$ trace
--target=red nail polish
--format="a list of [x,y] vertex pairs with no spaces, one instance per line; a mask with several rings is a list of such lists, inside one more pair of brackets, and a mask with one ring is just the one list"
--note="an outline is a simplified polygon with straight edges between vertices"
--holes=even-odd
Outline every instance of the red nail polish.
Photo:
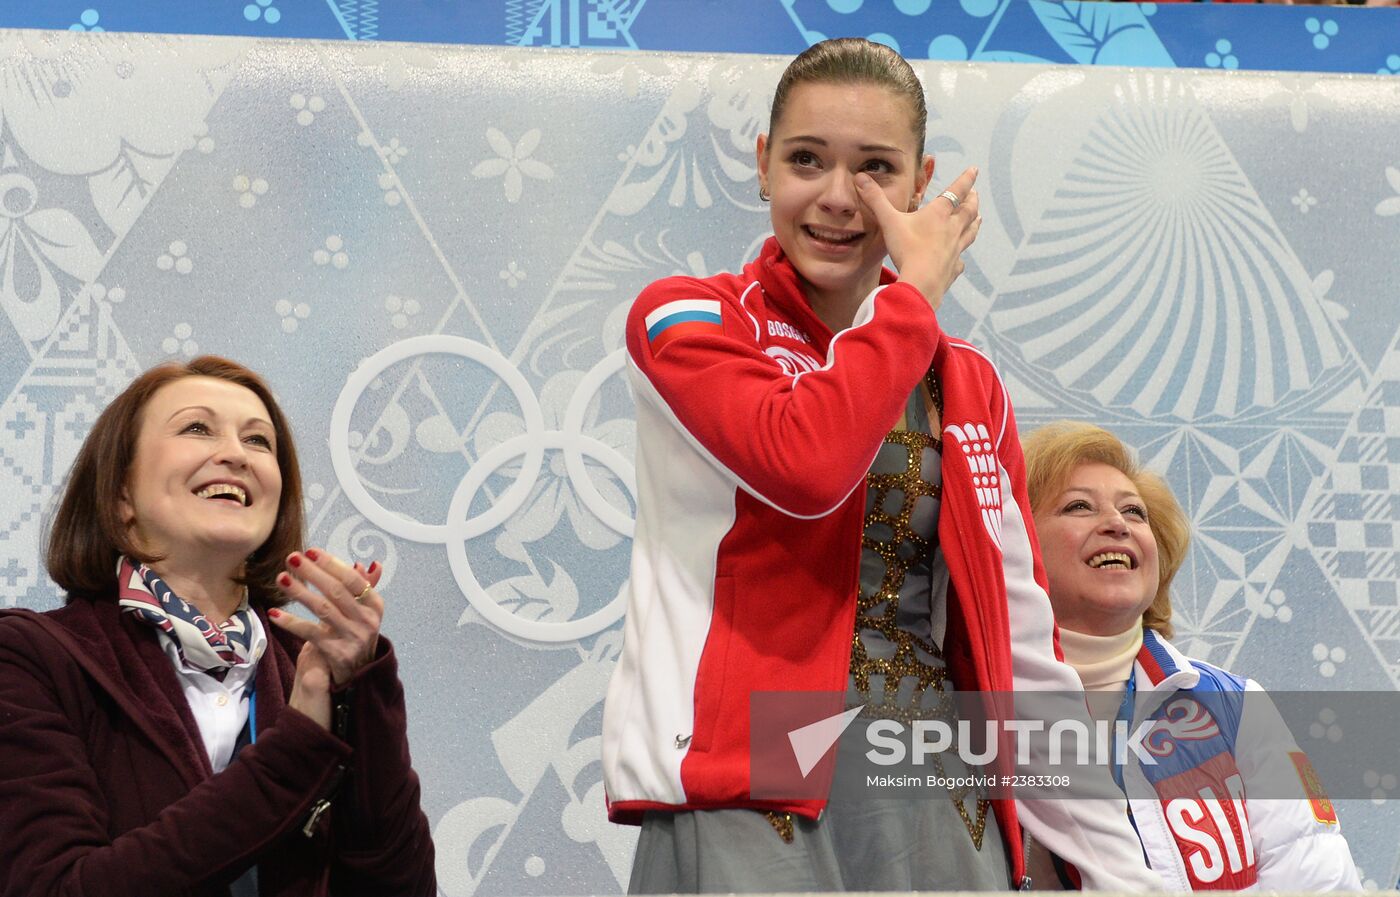
[[291,566],[295,567],[299,567],[301,564],[301,560],[300,556],[296,554],[292,554],[288,559]]
[[268,612],[269,617],[276,619],[282,617],[282,611],[275,609],[269,609]]
[[287,587],[291,586],[292,578],[286,572],[282,572],[277,576],[277,581],[280,586]]
[[377,561],[372,562],[370,566],[366,572],[372,574],[380,567]]
[[314,562],[319,560],[319,552],[314,549],[307,549],[304,553],[308,558]]

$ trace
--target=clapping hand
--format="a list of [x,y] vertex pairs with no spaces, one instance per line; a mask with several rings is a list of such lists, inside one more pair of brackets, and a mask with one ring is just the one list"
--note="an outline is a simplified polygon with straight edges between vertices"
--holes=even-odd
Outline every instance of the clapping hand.
[[289,705],[330,728],[330,691],[333,685],[343,685],[374,656],[385,605],[375,588],[383,573],[376,561],[366,571],[357,564],[350,567],[334,556],[316,548],[289,555],[286,571],[278,576],[278,586],[286,597],[309,609],[318,619],[312,622],[274,608],[269,617],[274,623],[306,641],[297,659],[296,673]]

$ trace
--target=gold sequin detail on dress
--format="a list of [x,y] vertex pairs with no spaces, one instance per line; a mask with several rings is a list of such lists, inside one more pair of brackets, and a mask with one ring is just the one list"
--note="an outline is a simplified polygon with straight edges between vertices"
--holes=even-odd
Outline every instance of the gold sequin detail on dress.
[[791,813],[773,811],[762,811],[770,824],[784,842],[790,844],[794,842],[794,823]]
[[[886,435],[877,465],[867,475],[867,511],[862,539],[863,550],[878,554],[883,562],[883,577],[877,589],[867,592],[864,583],[858,591],[850,670],[854,688],[866,705],[862,717],[898,720],[907,724],[914,718],[956,720],[951,698],[943,688],[947,675],[940,646],[931,638],[923,638],[899,624],[901,594],[910,569],[933,555],[936,526],[932,539],[920,535],[911,523],[919,499],[925,496],[937,502],[941,497],[941,483],[930,482],[923,474],[923,457],[927,448],[941,453],[940,439],[923,431],[897,429]],[[989,801],[977,799],[975,820],[964,802],[970,791],[961,788],[950,795],[977,849],[981,848]],[[942,418],[941,393],[931,375],[928,382],[938,418]],[[888,457],[892,446],[904,448],[904,464],[879,463]],[[862,633],[883,638],[882,650],[873,657]],[[934,754],[933,765],[940,778],[945,775],[941,758]],[[884,682],[879,694],[872,694],[872,676]]]
[[[941,495],[941,485],[927,482],[922,476],[922,455],[925,448],[939,449],[939,444],[930,434],[896,429],[885,436],[884,444],[904,446],[907,459],[902,473],[868,473],[867,486],[873,500],[869,499],[862,546],[883,558],[885,574],[878,590],[867,595],[862,588],[857,600],[857,616],[851,666],[857,689],[865,699],[872,716],[892,716],[906,722],[918,715],[927,689],[941,690],[946,670],[921,661],[916,648],[941,659],[939,647],[898,626],[901,587],[914,560],[928,557],[934,548],[929,539],[919,536],[910,525],[916,499],[925,495],[937,500]],[[870,657],[860,630],[875,630],[896,648],[893,657],[884,660]],[[871,695],[871,674],[878,674],[884,678],[883,695]],[[886,511],[892,492],[900,498],[898,512],[891,514]],[[911,678],[915,682],[913,694],[900,697],[901,685]],[[870,531],[887,528],[891,535],[888,540],[873,537]]]

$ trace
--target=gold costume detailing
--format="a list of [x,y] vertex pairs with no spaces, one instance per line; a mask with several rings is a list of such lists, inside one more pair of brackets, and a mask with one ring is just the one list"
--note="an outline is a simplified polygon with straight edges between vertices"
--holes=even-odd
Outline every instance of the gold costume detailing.
[[[941,499],[941,485],[930,483],[922,476],[923,449],[931,448],[941,453],[942,447],[939,438],[924,432],[896,429],[885,436],[884,444],[903,446],[907,459],[902,472],[867,474],[868,504],[862,548],[877,553],[884,562],[884,577],[878,589],[868,595],[858,588],[856,621],[853,635],[850,671],[856,688],[866,705],[862,717],[898,720],[906,724],[917,718],[955,720],[951,697],[943,689],[947,674],[940,647],[931,640],[922,639],[898,625],[899,598],[909,569],[919,560],[930,558],[934,542],[917,534],[910,523],[916,502],[922,496]],[[970,789],[963,788],[950,795],[978,851],[981,847],[990,801],[977,799],[975,821],[963,802]],[[896,650],[888,659],[871,658],[862,637],[862,631],[879,633]],[[942,417],[942,395],[937,381],[930,372],[926,380],[939,421]],[[892,491],[903,498],[896,513],[888,513],[886,503]],[[871,675],[883,676],[883,695],[871,694]],[[886,541],[868,535],[872,528],[888,528],[890,535]],[[937,707],[928,707],[924,697],[930,688],[938,696]],[[934,768],[940,777],[946,776],[940,756],[934,755]],[[900,696],[901,685],[912,679],[913,693]],[[939,660],[938,666],[926,663],[920,657],[920,652]]]
[[772,811],[762,811],[772,827],[785,843],[792,844],[794,839],[794,825],[791,813]]
[[[938,647],[897,626],[899,595],[909,568],[920,558],[927,558],[933,549],[931,542],[915,533],[910,522],[916,499],[926,496],[939,500],[942,486],[926,482],[921,475],[923,448],[938,448],[938,442],[929,434],[895,429],[885,437],[885,444],[905,446],[908,459],[903,471],[896,474],[867,474],[867,488],[874,499],[864,520],[867,534],[872,525],[885,524],[893,533],[887,542],[863,534],[861,547],[880,554],[886,570],[880,588],[870,595],[859,593],[851,666],[857,689],[867,700],[867,712],[880,717],[892,713],[906,723],[918,715],[924,692],[931,687],[940,692],[947,671],[920,661],[915,650],[916,646],[934,657],[942,657]],[[897,649],[891,659],[870,659],[860,634],[861,630],[875,630]],[[908,677],[918,681],[911,699],[901,704],[898,693],[902,681]],[[897,490],[904,495],[898,513],[891,515],[884,510],[890,491]],[[870,675],[884,675],[884,694],[877,698],[870,694]]]

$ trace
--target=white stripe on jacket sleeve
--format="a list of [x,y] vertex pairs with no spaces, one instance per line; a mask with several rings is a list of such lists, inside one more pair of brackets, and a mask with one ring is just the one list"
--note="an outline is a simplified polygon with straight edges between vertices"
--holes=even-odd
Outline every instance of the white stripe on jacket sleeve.
[[[1035,840],[1077,868],[1085,890],[1145,891],[1162,889],[1161,877],[1147,867],[1140,843],[1128,818],[1126,797],[1017,800],[1019,821]],[[1055,657],[1053,642],[1054,618],[1048,596],[1035,579],[1030,535],[1007,471],[998,463],[1004,514],[1002,537],[1015,692],[1082,693],[1082,685],[1074,669]],[[1106,766],[1075,767],[1075,777],[1100,774],[1107,782],[1076,783],[1075,790],[1102,794],[1119,793]],[[1067,711],[1082,716],[1084,725],[1090,725],[1087,707],[1082,700],[1062,702],[1076,705]],[[1023,771],[1035,775],[1037,766],[1048,770],[1048,759],[1036,750],[1032,754],[1032,768]]]

